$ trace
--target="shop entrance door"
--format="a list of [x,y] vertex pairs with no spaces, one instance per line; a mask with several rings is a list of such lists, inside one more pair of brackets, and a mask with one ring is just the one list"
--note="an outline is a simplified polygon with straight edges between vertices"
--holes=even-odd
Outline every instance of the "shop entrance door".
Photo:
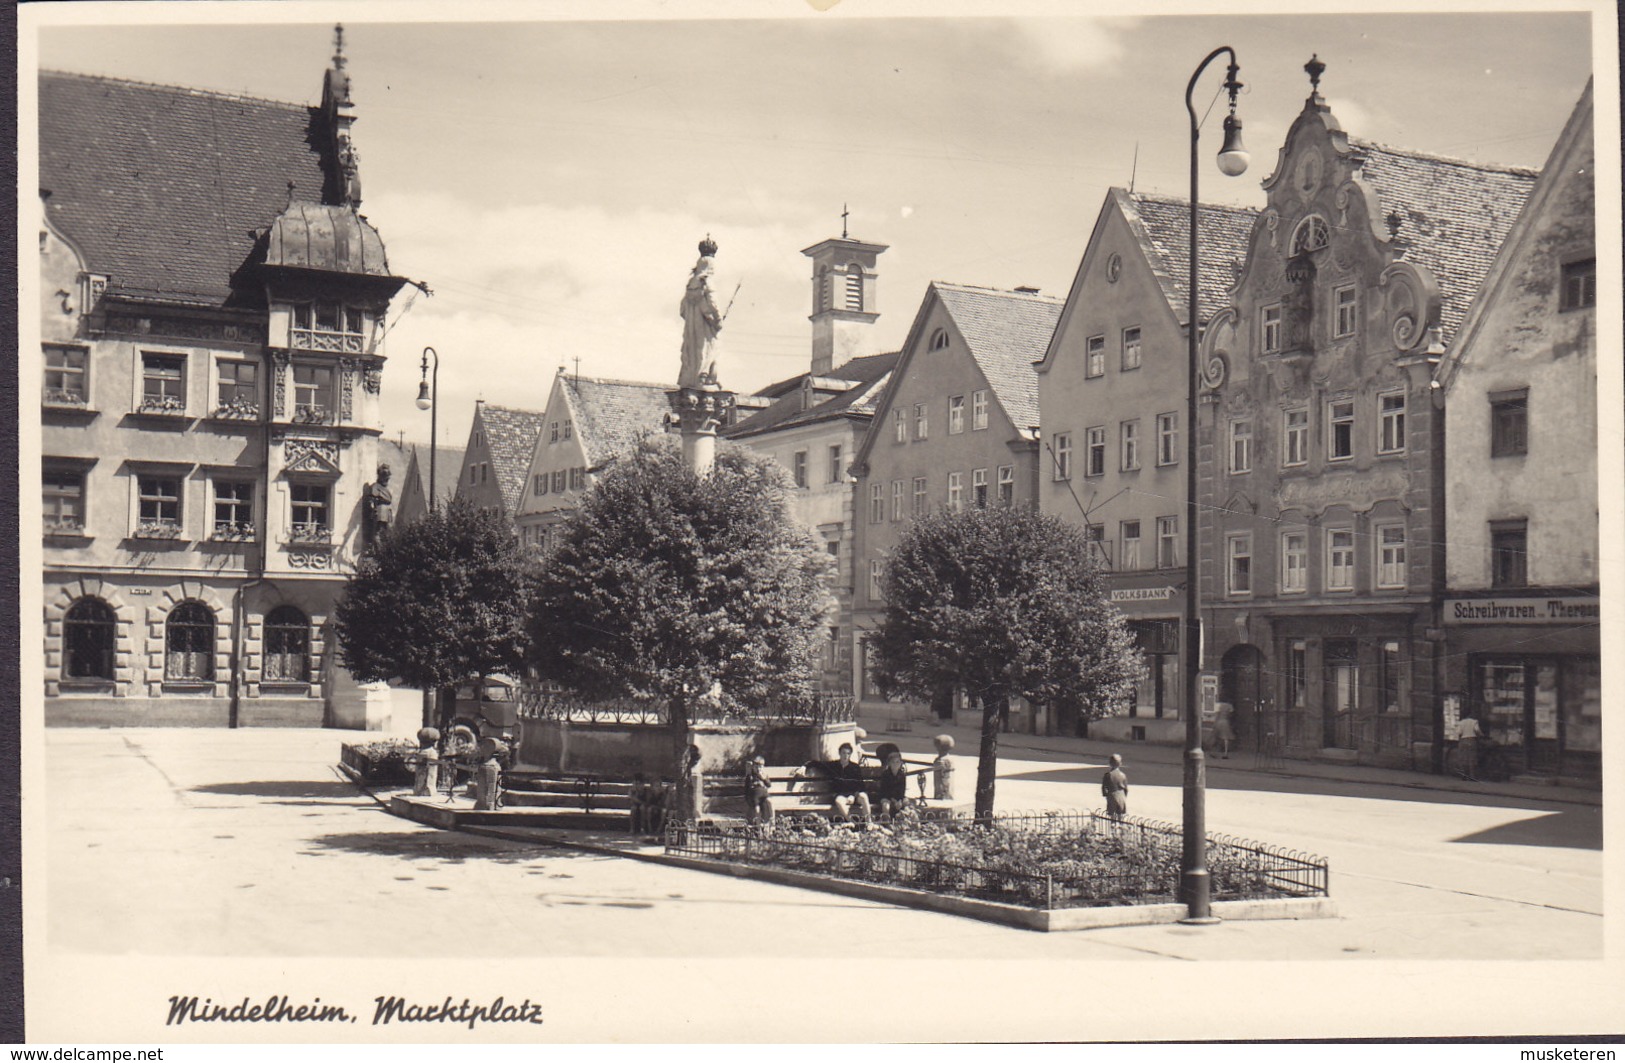
[[1221,682],[1220,699],[1229,703],[1233,709],[1233,724],[1237,743],[1253,741],[1257,730],[1256,718],[1259,707],[1263,669],[1263,656],[1258,648],[1248,643],[1230,648],[1221,662]]
[[1559,669],[1554,659],[1493,657],[1480,660],[1476,677],[1479,687],[1479,702],[1483,710],[1482,724],[1490,741],[1499,744],[1513,764],[1522,764],[1528,771],[1553,773],[1559,770],[1562,746],[1562,719],[1559,709]]
[[1325,646],[1325,694],[1323,702],[1323,745],[1327,748],[1352,749],[1357,746],[1354,725],[1358,686],[1357,643],[1342,641],[1328,641]]

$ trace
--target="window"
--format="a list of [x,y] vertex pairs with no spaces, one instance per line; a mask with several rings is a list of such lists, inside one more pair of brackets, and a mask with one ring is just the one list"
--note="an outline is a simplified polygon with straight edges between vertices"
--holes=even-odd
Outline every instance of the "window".
[[1317,250],[1326,247],[1329,241],[1329,227],[1322,217],[1312,214],[1303,219],[1295,230],[1291,244],[1291,255],[1295,256],[1304,252]]
[[254,531],[254,508],[253,503],[254,485],[251,481],[215,480],[214,485],[214,503],[213,536],[217,538],[250,538]]
[[533,495],[538,497],[543,496],[549,493],[549,488],[550,476],[546,473],[542,473],[533,475]]
[[1404,588],[1406,584],[1406,551],[1405,528],[1403,524],[1376,525],[1375,532],[1377,555],[1377,587],[1382,588]]
[[1404,392],[1381,394],[1378,400],[1378,453],[1402,453],[1405,448],[1405,420],[1406,398]]
[[1490,526],[1492,587],[1527,587],[1527,519],[1504,521],[1491,521]]
[[999,505],[1007,507],[1013,504],[1014,486],[1014,471],[1013,466],[998,466],[997,475],[997,496]]
[[1353,336],[1357,325],[1357,303],[1356,288],[1352,286],[1345,286],[1334,289],[1334,337]]
[[978,508],[986,508],[988,501],[988,470],[984,468],[972,470],[972,504]]
[[1127,570],[1142,568],[1141,543],[1141,523],[1137,520],[1132,521],[1122,521],[1120,525],[1121,551],[1121,568]]
[[166,622],[165,648],[166,647],[164,680],[180,682],[204,682],[212,680],[214,674],[215,638],[215,619],[211,610],[201,602],[189,600],[177,604],[170,612]]
[[1251,593],[1251,534],[1238,534],[1227,536],[1228,577],[1227,590],[1230,595],[1246,595]]
[[328,542],[330,534],[329,486],[324,484],[307,484],[295,483],[290,485],[292,540],[298,542]]
[[1300,710],[1306,708],[1307,676],[1307,642],[1303,640],[1293,640],[1288,645],[1288,651],[1286,659],[1286,701],[1289,708]]
[[933,333],[930,344],[930,351],[936,351],[946,349],[949,345],[949,337],[945,330],[939,328]]
[[929,506],[927,477],[916,477],[913,481],[913,489],[912,514],[917,517],[927,514]]
[[1164,413],[1157,416],[1157,430],[1158,436],[1157,465],[1162,466],[1178,464],[1179,458],[1178,413]]
[[84,494],[84,474],[76,470],[45,469],[43,475],[43,491],[42,495],[44,531],[48,534],[78,534],[83,532],[85,527]]
[[876,482],[872,484],[870,490],[870,523],[877,524],[883,522],[885,517],[884,484]]
[[567,472],[563,469],[553,470],[551,476],[553,493],[557,494],[562,493],[566,490],[567,482]]
[[1330,403],[1328,407],[1329,416],[1328,451],[1328,460],[1345,460],[1351,458],[1353,454],[1354,401],[1350,400],[1339,400]]
[[1090,378],[1104,376],[1104,336],[1096,336],[1088,338],[1086,348],[1086,376]]
[[989,422],[988,418],[989,402],[988,391],[984,389],[973,392],[972,400],[972,431],[987,430]]
[[569,471],[569,488],[573,490],[581,490],[585,484],[585,467],[572,467]]
[[1085,539],[1089,546],[1089,550],[1092,556],[1104,564],[1110,565],[1110,558],[1104,534],[1104,526],[1100,524],[1085,524]]
[[828,445],[827,455],[828,459],[828,473],[827,482],[833,484],[840,483],[844,480],[843,447],[839,444]]
[[1349,529],[1327,529],[1327,561],[1325,586],[1328,591],[1348,591],[1354,588],[1355,549],[1353,531]]
[[917,403],[914,407],[914,439],[921,440],[928,438],[928,406],[924,403]]
[[363,353],[363,316],[361,310],[331,302],[295,305],[290,346],[303,349],[355,353]]
[[1138,444],[1138,434],[1139,420],[1121,421],[1120,428],[1120,453],[1123,471],[1134,471],[1139,469],[1140,463]]
[[329,366],[302,364],[294,364],[293,369],[294,383],[295,421],[303,423],[328,423],[332,421],[334,408],[333,369]]
[[1095,426],[1086,429],[1086,476],[1103,476],[1105,471],[1106,441],[1106,426]]
[[1142,363],[1141,331],[1139,327],[1123,329],[1122,336],[1121,365],[1122,370],[1131,370],[1138,369]]
[[900,479],[892,481],[891,490],[891,518],[894,522],[903,520],[905,515],[905,481]]
[[561,432],[561,438],[564,440],[570,440],[573,435],[573,420],[568,419],[563,422]]
[[869,597],[872,602],[879,602],[883,600],[884,561],[880,559],[874,559],[870,561],[869,578]]
[[799,450],[794,452],[792,459],[792,470],[794,485],[798,488],[806,488],[808,484],[808,453],[804,450]]
[[1179,566],[1178,539],[1179,535],[1178,516],[1157,517],[1157,567],[1162,568],[1173,568]]
[[1072,473],[1072,437],[1070,433],[1059,433],[1055,436],[1054,445],[1054,463],[1053,478],[1057,481],[1070,480]]
[[965,397],[961,396],[951,396],[948,400],[948,431],[950,435],[964,433]]
[[143,475],[138,477],[138,518],[137,537],[156,537],[173,538],[179,534],[181,513],[181,480],[177,477],[157,475]]
[[217,400],[216,415],[228,417],[257,417],[259,410],[257,364],[250,362],[221,360],[217,364]]
[[555,444],[560,441],[560,427],[559,422],[554,421],[549,423],[549,445]]
[[149,354],[142,355],[142,395],[138,408],[139,412],[174,413],[185,413],[185,356]]
[[963,508],[963,474],[959,472],[950,472],[947,478],[947,505],[950,510],[959,510]]
[[1234,421],[1230,423],[1230,466],[1229,470],[1231,474],[1242,474],[1251,472],[1252,431],[1252,421]]
[[1282,466],[1301,466],[1308,462],[1308,448],[1309,414],[1306,408],[1286,410],[1283,415],[1283,437]]
[[1263,353],[1276,353],[1281,350],[1282,308],[1280,303],[1262,308],[1261,313],[1261,344]]
[[283,604],[265,616],[263,678],[266,683],[286,683],[303,684],[309,682],[309,622],[305,614],[295,606]]
[[1565,264],[1561,268],[1561,282],[1560,309],[1569,310],[1595,306],[1596,302],[1596,266],[1594,258]]
[[1528,451],[1528,389],[1519,389],[1510,391],[1489,394],[1491,410],[1491,457],[1526,455]]
[[113,680],[116,638],[116,615],[110,606],[100,598],[88,597],[76,600],[63,618],[63,649],[62,678],[66,680]]
[[906,409],[901,406],[893,410],[894,438],[895,443],[905,443],[907,439]]
[[1283,533],[1281,537],[1281,593],[1301,593],[1307,591],[1308,547],[1307,533],[1299,531]]
[[43,349],[45,363],[43,401],[49,404],[59,405],[85,406],[88,402],[88,392],[86,378],[87,353],[86,348],[47,344]]

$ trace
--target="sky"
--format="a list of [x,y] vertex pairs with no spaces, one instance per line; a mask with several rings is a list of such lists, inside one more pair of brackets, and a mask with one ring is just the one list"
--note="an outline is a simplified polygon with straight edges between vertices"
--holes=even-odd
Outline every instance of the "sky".
[[[430,286],[432,297],[404,288],[392,307],[383,395],[386,436],[427,443],[430,416],[414,407],[422,348],[438,351],[439,445],[463,447],[477,400],[540,411],[558,366],[592,376],[675,382],[681,333],[678,303],[703,236],[719,244],[715,285],[724,303],[738,290],[718,346],[722,383],[744,393],[807,370],[810,354],[810,246],[841,233],[879,244],[876,349],[899,349],[931,280],[1066,294],[1109,186],[1188,194],[1187,80],[1215,46],[1235,48],[1246,87],[1238,105],[1253,163],[1241,178],[1223,178],[1212,164],[1224,103],[1216,103],[1202,134],[1202,199],[1257,207],[1285,132],[1310,91],[1303,65],[1314,53],[1327,65],[1320,88],[1345,131],[1361,139],[1476,161],[1541,166],[1592,71],[1592,29],[1587,13],[952,17],[919,16],[927,5],[877,1],[863,8],[766,0],[750,10],[786,17],[513,21],[512,8],[458,7],[469,22],[421,21],[430,9],[376,1],[364,4],[25,4],[22,36],[36,29],[39,67],[316,104],[338,20],[344,23],[366,215],[383,235],[394,272]],[[1221,90],[1223,62],[1212,64],[1193,93],[1200,116]],[[532,4],[524,17],[563,9]]]

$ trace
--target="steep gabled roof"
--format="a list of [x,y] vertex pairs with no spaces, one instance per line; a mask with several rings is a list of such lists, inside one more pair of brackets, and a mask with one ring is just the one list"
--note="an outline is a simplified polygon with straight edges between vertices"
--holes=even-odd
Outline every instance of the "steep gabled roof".
[[[1142,247],[1178,322],[1185,325],[1189,303],[1189,199],[1146,193],[1133,193],[1115,187],[1108,193],[1119,205]],[[1228,294],[1236,280],[1234,265],[1246,261],[1247,244],[1257,212],[1249,208],[1202,203],[1198,215],[1200,249],[1198,259],[1198,314],[1202,319],[1228,304]]]
[[930,289],[939,298],[965,342],[1004,411],[1018,431],[1028,432],[1039,425],[1038,378],[1032,364],[1044,355],[1064,304],[1060,298],[932,281]]
[[39,78],[40,189],[49,193],[45,208],[54,226],[84,251],[88,271],[110,275],[110,293],[201,305],[258,304],[264,300],[258,284],[236,274],[255,251],[260,235],[293,199],[321,201],[326,181],[322,145],[327,142],[325,121],[316,107],[98,77],[46,71]]
[[596,467],[631,450],[641,435],[663,432],[664,419],[670,409],[667,393],[672,390],[672,385],[598,378],[577,377],[566,374],[560,378],[581,447],[590,465]]
[[478,415],[485,435],[493,469],[502,495],[505,511],[511,516],[517,512],[535,444],[543,424],[545,413],[484,404]]
[[1382,218],[1396,211],[1401,219],[1400,236],[1411,243],[1404,260],[1428,267],[1440,284],[1442,336],[1447,345],[1461,324],[1500,248],[1518,217],[1539,173],[1533,169],[1473,163],[1365,142],[1351,137],[1348,142],[1364,158],[1359,177],[1379,194]]
[[769,406],[742,420],[727,430],[725,435],[730,438],[740,438],[778,429],[815,423],[840,417],[872,417],[886,381],[899,356],[899,351],[854,358],[828,373],[829,378],[854,382],[854,386],[828,397],[809,408],[803,409],[802,386],[811,374],[802,374],[784,387],[779,398]]

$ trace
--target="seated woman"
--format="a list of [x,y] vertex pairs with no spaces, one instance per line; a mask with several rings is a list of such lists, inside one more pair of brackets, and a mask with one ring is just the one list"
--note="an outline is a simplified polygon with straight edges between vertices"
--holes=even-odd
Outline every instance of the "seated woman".
[[879,777],[877,793],[880,814],[884,816],[896,816],[906,805],[907,772],[900,752],[894,749],[890,751]]

